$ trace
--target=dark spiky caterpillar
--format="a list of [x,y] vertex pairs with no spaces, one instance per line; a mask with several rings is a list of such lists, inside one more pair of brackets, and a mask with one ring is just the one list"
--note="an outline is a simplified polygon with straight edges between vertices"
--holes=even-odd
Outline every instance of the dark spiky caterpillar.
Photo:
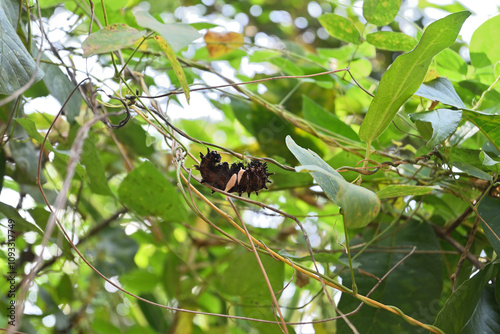
[[226,162],[221,163],[221,156],[215,151],[210,151],[208,148],[206,156],[200,153],[201,161],[200,165],[193,166],[201,173],[202,179],[201,183],[206,183],[213,187],[230,193],[235,191],[240,196],[246,192],[249,196],[254,191],[258,196],[258,191],[262,189],[267,189],[266,183],[272,183],[267,177],[275,173],[267,173],[267,163],[262,163],[259,161],[252,161],[246,166],[242,163],[234,163],[230,165]]

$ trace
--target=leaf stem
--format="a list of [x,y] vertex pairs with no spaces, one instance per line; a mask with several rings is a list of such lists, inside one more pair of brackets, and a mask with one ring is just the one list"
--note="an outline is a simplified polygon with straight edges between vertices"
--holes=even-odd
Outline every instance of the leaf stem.
[[347,227],[344,221],[344,232],[346,241],[347,255],[348,255],[349,267],[351,275],[352,283],[352,291],[354,295],[357,295],[357,286],[355,282],[354,272],[353,269],[351,257],[350,246],[347,228]]
[[473,110],[477,110],[481,105],[487,93],[491,91],[496,85],[500,80],[500,75],[498,75],[494,82],[483,92],[480,98],[475,105],[474,104]]

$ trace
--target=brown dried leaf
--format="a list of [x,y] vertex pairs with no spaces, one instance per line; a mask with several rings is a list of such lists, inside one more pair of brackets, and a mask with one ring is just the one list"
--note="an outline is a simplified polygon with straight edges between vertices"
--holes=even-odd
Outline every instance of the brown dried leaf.
[[241,34],[233,32],[229,32],[221,33],[208,31],[205,36],[204,39],[207,44],[207,49],[211,58],[217,58],[229,53],[238,48],[242,46],[244,42],[244,36]]

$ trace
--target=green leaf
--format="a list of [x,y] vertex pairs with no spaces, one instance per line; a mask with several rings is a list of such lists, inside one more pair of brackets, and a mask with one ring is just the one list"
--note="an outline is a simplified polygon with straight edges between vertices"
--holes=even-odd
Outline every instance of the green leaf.
[[7,204],[0,202],[0,213],[6,218],[13,220],[14,222],[13,230],[18,231],[35,231],[41,235],[43,235],[43,231],[35,224],[27,221],[20,215],[17,209]]
[[468,110],[464,110],[463,113],[464,117],[478,127],[483,134],[488,138],[498,151],[500,151],[500,115],[490,114],[485,113],[476,111]]
[[336,204],[343,209],[343,214],[344,222],[348,228],[358,228],[366,226],[369,223],[378,215],[380,208],[380,201],[376,194],[365,188],[349,183],[336,171],[315,153],[311,150],[307,150],[297,145],[290,136],[286,136],[286,142],[287,146],[303,166],[301,167],[295,167],[297,171],[307,170],[314,178],[321,187],[327,196]]
[[[16,31],[10,23],[8,18],[2,6],[0,6],[0,95],[10,95],[25,85],[31,78],[35,72],[36,64],[33,58],[26,49],[17,34]],[[34,82],[38,82],[42,78],[44,74],[42,70],[38,69]]]
[[[488,282],[496,276],[499,270],[499,262],[497,261],[489,264],[472,277],[459,286],[457,290],[451,295],[438,315],[434,324],[444,332],[448,334],[463,333],[495,333],[497,332],[470,331],[471,327],[465,331],[471,319],[475,318],[478,308],[482,306],[483,292],[489,292],[493,295],[492,289],[487,287]],[[479,324],[474,320],[474,328]],[[497,319],[495,327],[498,327],[498,317]],[[495,313],[498,306],[495,309]]]
[[119,198],[126,206],[135,211],[142,216],[146,216],[151,215],[161,217],[167,221],[180,221],[186,218],[187,214],[186,209],[176,189],[154,165],[150,161],[145,161],[129,173],[121,183],[118,190]]
[[[44,138],[38,131],[35,124],[31,119],[25,118],[19,118],[15,121],[21,125],[31,138],[42,144],[44,140]],[[48,139],[45,143],[45,149],[52,151],[54,150],[49,140]]]
[[399,7],[401,3],[401,0],[365,0],[363,3],[363,16],[368,22],[378,26],[383,26],[388,24],[392,22],[399,11]]
[[[9,145],[11,156],[15,162],[15,166],[14,179],[21,184],[34,185],[38,177],[38,168],[39,152],[33,142],[29,141],[13,141],[9,141]],[[44,173],[40,173],[40,183],[45,183],[46,179]]]
[[137,41],[144,36],[146,32],[132,28],[125,24],[111,24],[90,35],[83,41],[82,46],[84,52],[82,56],[87,57],[92,55],[113,52],[132,45]]
[[147,12],[143,11],[138,11],[134,14],[138,24],[141,26],[155,31],[162,36],[165,40],[173,49],[176,52],[182,49],[201,36],[196,29],[189,25],[180,23],[168,24],[161,23]]
[[450,49],[445,49],[434,58],[436,65],[436,69],[441,76],[446,77],[451,80],[463,80],[467,74],[468,70],[467,64],[458,53]]
[[48,222],[51,212],[41,207],[35,207],[27,211],[31,214],[30,215],[38,226],[43,230],[45,230],[47,222]]
[[[52,96],[53,96],[63,105],[70,96],[75,86],[65,74],[61,70],[58,66],[47,63],[40,63],[40,68],[46,73],[42,80]],[[65,114],[67,117],[69,122],[72,123],[79,114],[81,105],[82,98],[80,92],[76,90],[66,105],[65,110]],[[42,59],[48,61],[49,57],[42,56]]]
[[[44,137],[37,131],[35,123],[31,119],[27,118],[19,118],[15,121],[21,125],[31,138],[35,140],[41,144],[43,143]],[[45,149],[53,151],[55,155],[53,163],[57,165],[58,164],[64,169],[69,159],[68,152],[55,150],[48,139],[45,143]],[[87,174],[84,169],[80,163],[78,163],[75,169],[79,176],[84,180],[88,180]],[[34,172],[36,171],[36,163],[32,160],[27,161],[28,169]],[[106,184],[107,187],[107,180],[104,180]],[[35,160],[37,163],[38,159]]]
[[370,143],[384,132],[404,102],[414,94],[423,81],[433,57],[443,50],[452,45],[456,39],[461,27],[465,20],[470,14],[470,12],[461,12],[449,15],[444,18],[434,22],[427,27],[420,41],[413,51],[402,55],[397,58],[387,72],[383,75],[377,92],[371,104],[360,129],[359,135],[366,143]]
[[[244,297],[251,297],[257,300],[262,298],[268,300],[270,297],[270,292],[265,281],[264,277],[256,258],[254,254],[250,252],[242,254],[234,254],[219,283],[221,291],[230,295]],[[260,259],[263,264],[274,291],[277,292],[282,288],[284,275],[284,263],[276,261],[270,256],[260,255]]]
[[479,157],[484,165],[487,166],[494,166],[498,164],[500,164],[500,161],[494,159],[488,155],[485,151],[481,151]]
[[[62,175],[64,175],[68,164],[70,159],[69,154],[69,152],[65,151],[54,151],[54,158],[53,162],[54,166],[59,172]],[[75,170],[77,174],[80,178],[86,182],[89,182],[87,173],[86,172],[84,167],[79,163],[76,164]]]
[[335,114],[331,113],[324,109],[307,96],[303,94],[302,99],[303,100],[302,107],[302,111],[305,119],[322,127],[326,129],[331,131],[335,136],[344,137],[356,141],[360,141],[360,140],[356,132],[348,125],[338,118]]
[[[275,155],[283,158],[284,162],[295,163],[296,161],[292,153],[287,150],[284,150],[282,145],[287,135],[293,134],[295,130],[291,124],[279,116],[258,105],[239,99],[232,99],[231,104],[232,110],[239,123],[251,134],[256,138],[259,144],[260,148],[267,156],[271,156]],[[298,135],[296,139],[299,144],[318,150],[320,149],[309,137]]]
[[1,148],[0,149],[0,193],[1,193],[3,188],[5,175],[6,169],[6,161],[7,163],[5,151],[3,147]]
[[95,141],[92,137],[88,137],[84,143],[83,149],[81,157],[81,162],[85,167],[90,183],[90,187],[93,192],[97,194],[106,195],[111,195],[111,191],[108,185],[108,181],[105,174],[105,170],[95,145]]
[[385,187],[381,190],[377,192],[377,196],[381,199],[408,196],[418,196],[430,193],[434,189],[431,187],[420,186],[402,185],[390,185]]
[[[452,134],[457,129],[463,113],[459,110],[445,109],[437,109],[431,111],[409,114],[410,119],[415,122],[424,139],[428,141],[427,144],[428,147],[433,147],[442,142]],[[428,125],[432,127],[429,133]]]
[[71,280],[70,276],[68,274],[64,273],[59,281],[57,285],[57,290],[58,301],[64,302],[67,303],[71,302],[73,299],[74,287]]
[[[8,19],[10,23],[13,27],[17,25],[18,24],[19,14],[20,13],[19,8],[19,2],[14,0],[7,0],[3,1],[0,1],[0,6],[3,10]],[[40,6],[42,7],[41,3]]]
[[353,22],[348,19],[336,14],[322,14],[318,19],[320,23],[327,31],[333,37],[343,41],[355,44],[360,44],[360,34]]
[[490,181],[492,180],[492,176],[478,168],[474,166],[464,162],[458,161],[450,161],[449,164],[459,169],[465,173],[480,179]]
[[482,291],[480,300],[478,302],[476,310],[470,320],[466,325],[461,332],[461,334],[474,334],[478,333],[487,334],[495,334],[500,333],[500,305],[495,298],[495,287],[492,285],[487,285]]
[[[153,273],[149,271],[142,269],[136,268],[123,275],[120,276],[120,281],[125,289],[136,294],[144,293],[153,291],[156,287],[160,281],[159,277]],[[178,274],[174,269],[170,271]],[[174,298],[175,296],[170,297]]]
[[[219,288],[218,290],[231,296],[237,297],[238,303],[242,305],[235,309],[236,314],[254,318],[269,320],[274,320],[273,314],[267,306],[271,305],[272,301],[269,289],[266,283],[261,269],[253,253],[249,252],[242,254],[239,252],[234,252],[230,260],[227,267],[218,282]],[[277,261],[271,257],[266,255],[259,255],[260,258],[275,294],[276,294],[283,288],[284,272],[284,266],[283,262]],[[258,333],[267,334],[272,334],[280,332],[277,324],[264,324],[260,323],[252,326],[258,329]],[[289,333],[294,333],[292,328]]]
[[500,60],[500,46],[498,43],[494,42],[500,34],[500,15],[497,15],[489,19],[476,29],[471,38],[469,50],[470,54],[471,63],[477,68],[493,65]]
[[388,31],[382,31],[369,34],[366,37],[367,42],[371,44],[380,49],[392,51],[409,51],[413,49],[417,44],[417,42],[414,38],[403,33]]
[[478,212],[481,218],[481,225],[486,236],[488,240],[497,254],[500,254],[500,199],[487,196],[485,196],[480,203],[478,208]]
[[173,50],[165,40],[163,37],[156,35],[158,36],[154,36],[155,41],[156,40],[160,47],[166,55],[169,60],[180,83],[186,98],[188,105],[190,101],[190,92],[186,77],[184,72]]
[[[165,312],[160,308],[155,305],[138,300],[138,305],[146,320],[149,328],[154,329],[155,333],[167,333],[172,326],[173,325],[166,320]],[[153,293],[144,293],[139,296],[145,299],[157,303],[161,304],[163,300],[158,300]]]
[[273,58],[280,57],[282,56],[282,53],[278,51],[270,50],[260,50],[253,52],[249,57],[249,62],[253,62],[257,63],[262,62],[266,62]]
[[281,57],[275,57],[269,59],[269,62],[277,67],[286,74],[289,75],[299,76],[304,74],[304,73],[300,67],[296,65],[296,63],[291,61],[288,59]]
[[[381,278],[415,247],[417,251],[410,256],[390,273],[373,292],[370,297],[386,305],[393,305],[414,318],[425,323],[431,323],[439,309],[439,304],[443,283],[443,261],[441,256],[436,256],[435,252],[441,251],[437,237],[430,225],[411,220],[405,225],[400,225],[382,239],[374,243],[369,252],[365,252],[355,259],[360,263],[359,272],[355,270],[355,280],[360,294],[366,294],[379,282],[377,278]],[[348,317],[360,333],[368,334],[391,333],[418,333],[419,329],[411,325],[398,316],[379,308],[368,307],[364,305],[359,311]],[[357,308],[359,301],[346,294],[342,294],[338,308],[344,312],[348,312]],[[373,228],[364,229],[363,239],[353,239],[351,245],[370,241],[373,236]],[[341,274],[343,286],[351,286],[352,282],[349,271]],[[344,321],[337,322],[337,333],[349,333],[350,331]],[[375,227],[384,230],[387,225]]]
[[465,108],[465,105],[454,89],[453,84],[446,78],[440,77],[428,82],[421,85],[414,95],[420,96],[428,99],[434,101],[438,101],[444,104],[452,106],[459,108]]
[[125,145],[129,148],[129,152],[132,152],[138,155],[148,157],[152,155],[155,151],[152,146],[146,146],[147,137],[146,132],[136,120],[132,120],[127,123],[127,125],[118,129],[114,130],[114,133],[121,143]]
[[117,226],[119,227],[110,227],[106,228],[99,233],[100,240],[92,250],[99,255],[95,264],[97,269],[107,276],[121,275],[138,267],[133,260],[139,247],[136,241],[125,234],[124,228]]

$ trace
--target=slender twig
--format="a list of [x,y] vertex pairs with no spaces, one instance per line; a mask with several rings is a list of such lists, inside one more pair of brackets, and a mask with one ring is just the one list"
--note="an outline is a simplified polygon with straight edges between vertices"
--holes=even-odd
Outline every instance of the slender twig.
[[458,217],[447,227],[445,232],[447,236],[448,235],[452,235],[451,234],[456,228],[462,224],[473,211],[472,207],[470,206],[468,206],[462,214]]
[[495,80],[482,94],[479,100],[474,104],[473,109],[473,110],[477,110],[481,105],[484,100],[486,95],[497,85],[500,80],[500,75],[498,75]]
[[231,198],[228,197],[228,200],[236,214],[247,236],[258,264],[260,268],[269,290],[275,308],[278,313],[281,323],[281,330],[286,334],[288,334],[288,330],[282,313],[277,300],[272,286],[268,276],[254,244],[251,236],[239,212]]
[[469,254],[470,247],[471,247],[478,227],[480,219],[477,215],[465,247],[463,253],[462,253],[458,262],[457,265],[455,272],[452,274],[451,279],[453,283],[452,291],[455,291],[456,287],[457,279],[459,273],[467,256],[467,254]]
[[348,67],[347,71],[356,85],[366,93],[372,97],[374,97],[374,95],[366,90],[366,89],[359,84],[354,77],[350,71],[350,68]]
[[350,248],[349,238],[346,224],[344,223],[344,231],[346,242],[346,249],[348,257],[350,273],[351,273],[352,286],[352,290],[354,294],[357,294],[357,286],[355,282],[354,272],[353,268],[352,263]]
[[441,227],[434,224],[431,225],[436,233],[437,236],[445,240],[455,248],[459,253],[463,254],[465,253],[468,260],[477,268],[482,269],[485,265],[479,261],[475,256],[470,253],[465,251],[465,249],[460,243],[450,236],[446,234],[446,233]]
[[[289,79],[296,79],[316,77],[317,76],[331,74],[340,72],[349,71],[350,67],[346,67],[348,68],[334,70],[323,72],[306,75],[294,76],[279,76],[266,78],[244,82],[233,83],[215,86],[196,88],[190,88],[190,92],[197,91],[217,89],[252,84],[274,80]],[[184,94],[184,90],[177,90],[167,93],[163,94],[154,96],[137,96],[143,98],[148,98],[153,99],[165,97],[173,95]]]

